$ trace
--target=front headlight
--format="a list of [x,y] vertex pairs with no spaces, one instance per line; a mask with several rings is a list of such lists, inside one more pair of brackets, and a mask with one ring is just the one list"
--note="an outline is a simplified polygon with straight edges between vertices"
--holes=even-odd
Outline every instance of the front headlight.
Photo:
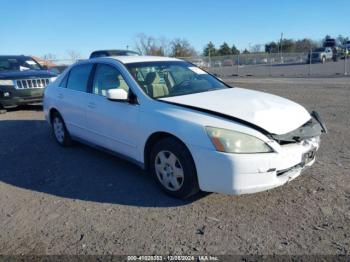
[[14,86],[14,81],[12,80],[0,80],[0,86]]
[[225,129],[210,127],[205,127],[208,135],[217,151],[229,153],[262,153],[273,152],[272,148],[263,141],[253,136],[239,132]]

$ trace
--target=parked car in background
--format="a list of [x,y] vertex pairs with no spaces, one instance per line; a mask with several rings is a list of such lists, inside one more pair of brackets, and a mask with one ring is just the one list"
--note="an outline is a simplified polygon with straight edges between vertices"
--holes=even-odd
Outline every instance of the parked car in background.
[[195,194],[200,190],[231,194],[241,194],[258,192],[282,185],[298,177],[303,169],[315,163],[315,155],[320,145],[321,133],[327,131],[324,124],[316,112],[310,113],[299,104],[277,96],[252,90],[231,87],[220,80],[188,62],[174,58],[137,56],[122,56],[110,58],[99,58],[82,61],[73,65],[45,90],[44,114],[53,131],[54,137],[61,146],[69,146],[73,138],[122,156],[151,171],[157,184],[167,193],[176,197],[185,198]]
[[349,51],[350,51],[350,41],[347,41],[344,45],[344,49],[345,49]]
[[343,50],[342,49],[341,43],[337,40],[333,38],[327,38],[329,39],[325,39],[325,41],[323,43],[323,47],[326,48],[326,47],[331,48],[333,53],[333,58],[332,56],[333,61],[337,61],[338,59],[341,55]]
[[326,48],[317,48],[312,50],[311,55],[312,56],[310,59],[310,53],[308,54],[307,63],[314,62],[319,62],[324,63],[328,60],[332,60],[333,58],[333,52],[332,48],[328,47],[324,47]]
[[202,59],[198,58],[199,59],[192,59],[188,62],[190,62],[197,66],[197,67],[204,68],[208,68],[209,66],[209,64]]
[[230,59],[225,59],[227,60],[224,60],[222,65],[225,66],[233,66],[234,65],[234,61]]
[[112,56],[138,56],[141,54],[135,51],[127,50],[98,50],[91,53],[89,58],[105,57]]
[[327,47],[334,48],[339,46],[339,45],[336,39],[332,38],[329,38],[325,39],[323,43],[323,47]]
[[215,60],[217,61],[213,61],[212,63],[214,66],[215,67],[221,67],[222,66],[222,62],[219,60]]
[[261,58],[260,60],[260,64],[267,64],[268,62],[268,58]]
[[12,108],[19,105],[42,102],[43,95],[45,87],[55,79],[57,75],[54,73],[44,68],[35,60],[28,56],[18,55],[0,56],[0,107],[3,109]]

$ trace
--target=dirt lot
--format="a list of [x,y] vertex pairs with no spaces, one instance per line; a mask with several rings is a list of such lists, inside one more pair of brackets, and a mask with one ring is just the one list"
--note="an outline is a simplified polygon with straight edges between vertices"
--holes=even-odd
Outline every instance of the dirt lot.
[[310,110],[316,108],[328,124],[329,134],[324,136],[316,164],[291,183],[271,191],[251,195],[233,196],[218,194],[204,194],[184,202],[167,197],[156,186],[149,175],[130,163],[80,144],[68,149],[62,148],[55,143],[43,118],[40,106],[27,106],[0,116],[0,253],[7,254],[202,254],[350,254],[350,78],[298,79],[271,79],[235,78],[228,81],[236,85],[265,91],[283,96],[299,102]]

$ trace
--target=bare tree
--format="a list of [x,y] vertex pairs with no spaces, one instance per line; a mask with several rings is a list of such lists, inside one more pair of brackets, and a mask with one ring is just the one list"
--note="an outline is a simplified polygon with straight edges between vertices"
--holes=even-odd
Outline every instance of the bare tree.
[[43,56],[40,57],[44,60],[48,60],[51,61],[56,59],[56,55],[51,53],[46,53],[48,54],[44,54]]
[[137,37],[135,45],[137,51],[145,55],[152,55],[163,56],[167,55],[168,43],[168,41],[164,38],[156,38],[152,36],[148,36],[144,34],[139,34]]
[[75,61],[81,58],[81,55],[79,51],[73,50],[68,50],[66,51],[68,55],[71,60]]
[[48,53],[41,56],[42,61],[40,62],[43,66],[50,67],[53,65],[53,61],[56,60],[56,55],[55,55],[51,53]]
[[256,44],[253,46],[252,47],[250,51],[253,53],[257,53],[262,52],[262,45],[260,44]]
[[187,57],[196,56],[197,54],[194,48],[190,45],[188,41],[184,39],[180,39],[178,38],[171,41],[170,46],[171,51],[170,52],[170,56],[177,57]]

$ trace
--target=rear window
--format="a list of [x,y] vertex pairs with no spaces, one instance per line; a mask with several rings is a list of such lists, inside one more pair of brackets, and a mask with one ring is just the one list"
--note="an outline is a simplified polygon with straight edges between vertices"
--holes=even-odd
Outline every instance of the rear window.
[[87,87],[91,70],[93,66],[92,64],[86,64],[82,65],[78,65],[72,68],[69,74],[69,77],[67,83],[67,88],[70,89],[83,92],[87,92]]

